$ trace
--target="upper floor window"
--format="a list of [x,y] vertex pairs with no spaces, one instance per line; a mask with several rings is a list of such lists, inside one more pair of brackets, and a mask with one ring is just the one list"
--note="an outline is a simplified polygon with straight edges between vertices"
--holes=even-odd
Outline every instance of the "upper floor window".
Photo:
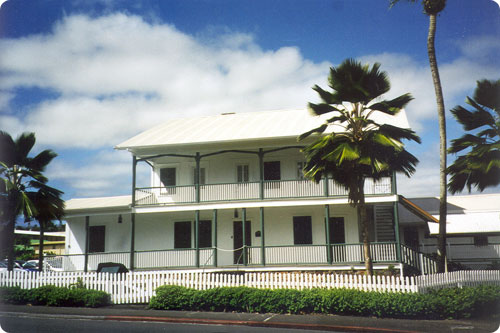
[[163,185],[167,187],[172,186],[176,186],[176,168],[168,167],[166,168],[161,168],[160,171],[160,180]]
[[183,222],[175,222],[174,225],[174,247],[175,249],[182,248],[191,248],[191,222],[189,221],[185,221]]
[[305,162],[297,162],[296,179],[300,180],[304,180],[305,179],[303,169],[305,166]]
[[237,165],[237,181],[238,183],[242,183],[249,182],[249,165],[247,164],[243,164],[241,165]]
[[[205,185],[206,183],[206,168],[202,168],[204,167],[200,168],[200,173],[199,184],[201,185]],[[193,179],[193,184],[196,184],[196,167],[194,167],[193,170],[193,174],[192,181]]]

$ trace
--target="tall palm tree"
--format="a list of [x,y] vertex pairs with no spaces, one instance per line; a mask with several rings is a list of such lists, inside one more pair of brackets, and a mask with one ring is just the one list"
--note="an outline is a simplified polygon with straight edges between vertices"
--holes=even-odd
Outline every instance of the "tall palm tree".
[[[440,138],[440,194],[439,217],[438,252],[438,272],[443,272],[447,270],[446,241],[446,227],[447,205],[447,146],[446,131],[445,108],[441,82],[437,62],[435,48],[435,41],[437,22],[437,15],[446,7],[446,0],[421,0],[424,12],[429,18],[429,24],[427,42],[427,47],[429,63],[432,76],[436,99],[437,106],[438,122]],[[393,6],[401,0],[390,0],[390,7]],[[418,0],[406,0],[413,3],[420,1]]]
[[36,208],[36,214],[34,214],[34,218],[38,221],[40,226],[39,245],[39,270],[42,271],[43,267],[44,256],[43,252],[44,248],[43,244],[44,238],[44,232],[53,220],[60,220],[63,218],[65,205],[63,200],[61,197],[63,192],[43,184],[37,192],[29,192],[29,198]]
[[36,141],[34,133],[23,133],[15,140],[6,132],[0,131],[0,207],[2,212],[0,216],[6,238],[6,246],[8,250],[8,269],[12,271],[14,256],[13,248],[14,242],[14,232],[16,220],[19,216],[24,215],[25,220],[31,218],[37,214],[37,209],[30,198],[31,192],[35,192],[44,188],[48,187],[46,184],[48,180],[43,174],[46,167],[57,155],[51,150],[44,150],[34,157],[28,156]]
[[455,154],[467,151],[456,159],[448,169],[448,172],[451,176],[448,186],[451,193],[462,192],[466,186],[470,192],[472,187],[476,187],[481,192],[486,188],[500,184],[500,80],[494,81],[482,80],[477,82],[473,98],[466,97],[466,103],[472,107],[472,112],[461,106],[456,106],[451,112],[467,133],[457,139],[452,140],[449,153]]
[[[329,83],[332,92],[324,90],[317,85],[313,88],[319,95],[322,101],[318,104],[309,103],[309,108],[314,115],[333,114],[321,126],[303,134],[298,138],[301,140],[313,134],[322,134],[303,150],[306,158],[304,170],[306,177],[317,181],[326,176],[331,177],[348,191],[348,197],[351,204],[356,207],[361,221],[366,273],[372,276],[373,268],[370,247],[370,240],[371,220],[367,215],[364,192],[364,180],[369,177],[377,180],[383,177],[391,176],[396,171],[409,176],[413,173],[418,162],[417,158],[404,149],[403,139],[412,140],[420,143],[420,139],[412,130],[397,127],[387,124],[379,124],[373,118],[374,112],[380,112],[394,117],[412,98],[410,94],[405,94],[391,100],[379,101],[379,97],[389,91],[390,84],[385,72],[378,71],[380,66],[377,62],[371,68],[349,58],[337,67],[330,68]],[[339,133],[332,132],[325,134],[328,126],[333,124],[344,127],[344,131]]]

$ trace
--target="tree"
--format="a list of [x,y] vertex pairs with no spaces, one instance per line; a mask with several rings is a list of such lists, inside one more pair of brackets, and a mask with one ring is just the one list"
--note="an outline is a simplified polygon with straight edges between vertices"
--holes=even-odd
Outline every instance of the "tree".
[[[362,224],[362,228],[366,273],[372,275],[373,271],[369,236],[371,221],[367,215],[364,192],[364,182],[367,177],[377,180],[383,177],[391,176],[395,171],[409,176],[413,173],[418,162],[417,158],[404,149],[403,139],[412,140],[420,143],[420,139],[412,130],[375,122],[373,116],[378,112],[394,117],[412,98],[410,94],[405,94],[391,100],[379,100],[381,96],[390,90],[390,83],[385,72],[379,72],[380,64],[376,63],[371,68],[351,59],[347,59],[337,67],[330,68],[329,83],[332,92],[326,91],[316,85],[313,89],[318,93],[322,101],[318,104],[309,103],[309,109],[316,115],[329,114],[333,115],[320,126],[301,135],[299,141],[313,134],[322,134],[303,150],[306,158],[304,170],[306,177],[318,182],[321,178],[329,176],[348,191],[349,202],[356,208]],[[330,125],[343,126],[344,132],[324,133]]]
[[38,191],[29,193],[29,196],[36,209],[36,212],[33,217],[38,221],[40,226],[39,243],[39,270],[43,271],[43,260],[44,256],[43,251],[44,231],[51,225],[53,220],[61,220],[64,215],[65,204],[61,197],[63,192],[45,185],[43,185]]
[[32,199],[34,192],[56,190],[46,185],[48,180],[43,174],[47,165],[57,156],[52,150],[44,150],[34,157],[28,156],[36,141],[34,133],[23,133],[15,140],[6,132],[0,131],[0,217],[6,240],[6,246],[8,253],[8,269],[12,271],[14,256],[13,250],[14,240],[14,231],[17,218],[23,215],[25,219],[30,219],[38,214],[38,210]]
[[[436,99],[437,106],[438,122],[440,138],[440,170],[439,168],[440,190],[439,219],[438,250],[438,272],[444,272],[447,270],[446,265],[446,227],[447,205],[447,148],[445,110],[444,100],[436,56],[435,47],[435,41],[437,22],[437,15],[446,7],[446,0],[421,0],[423,8],[425,14],[429,16],[429,24],[427,42],[427,47],[429,63],[432,76]],[[390,7],[393,6],[401,0],[390,0]],[[419,0],[406,0],[413,3]]]
[[457,158],[447,170],[451,176],[448,186],[451,193],[462,192],[466,186],[469,192],[474,186],[481,192],[486,188],[500,184],[500,80],[494,81],[482,80],[477,82],[473,98],[466,97],[466,103],[472,107],[472,112],[461,106],[456,106],[451,112],[467,133],[457,139],[452,140],[449,153],[454,154],[465,152]]

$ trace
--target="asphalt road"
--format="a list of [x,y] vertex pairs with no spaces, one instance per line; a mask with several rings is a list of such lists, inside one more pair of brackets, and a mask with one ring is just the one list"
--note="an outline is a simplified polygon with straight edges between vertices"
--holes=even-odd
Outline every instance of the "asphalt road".
[[[0,314],[0,325],[4,332],[13,333],[39,332],[60,333],[100,332],[113,333],[124,333],[143,332],[154,333],[159,332],[184,333],[188,332],[197,333],[229,333],[233,332],[244,333],[261,333],[265,332],[274,333],[281,333],[290,332],[290,329],[261,327],[254,327],[222,325],[182,324],[178,323],[136,322],[100,320],[57,318],[45,318]],[[325,331],[300,330],[299,332],[312,333],[325,332]]]

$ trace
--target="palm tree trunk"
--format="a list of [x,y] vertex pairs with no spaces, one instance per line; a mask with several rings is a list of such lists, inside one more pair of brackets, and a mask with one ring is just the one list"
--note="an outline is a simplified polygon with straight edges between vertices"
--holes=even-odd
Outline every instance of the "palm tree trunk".
[[14,254],[15,232],[15,224],[16,218],[14,215],[14,217],[8,224],[6,228],[7,237],[6,237],[8,252],[8,264],[7,269],[8,271],[12,271],[14,267]]
[[429,62],[435,91],[437,106],[440,141],[440,172],[439,176],[440,180],[440,194],[439,217],[438,253],[438,272],[444,272],[447,270],[446,259],[446,226],[447,204],[447,184],[446,171],[447,161],[446,148],[447,144],[446,139],[446,132],[445,109],[441,83],[438,68],[435,51],[436,14],[429,14],[429,26],[427,44]]
[[357,206],[358,211],[358,215],[361,220],[362,226],[362,233],[363,247],[365,266],[365,273],[369,276],[373,275],[373,265],[370,248],[370,225],[371,220],[368,219],[367,212],[367,208],[365,203],[364,194],[363,193]]
[[39,268],[38,269],[40,272],[43,271],[43,264],[44,256],[43,252],[44,248],[44,234],[45,224],[41,221],[39,221],[40,223],[39,245],[39,265],[38,263]]

